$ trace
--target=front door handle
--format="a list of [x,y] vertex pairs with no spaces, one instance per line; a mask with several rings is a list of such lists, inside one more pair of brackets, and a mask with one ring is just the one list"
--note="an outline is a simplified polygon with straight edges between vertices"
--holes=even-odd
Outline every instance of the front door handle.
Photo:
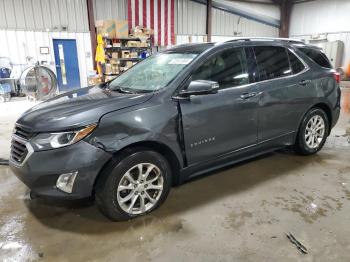
[[310,83],[310,80],[302,80],[298,83],[300,84],[298,85],[305,86],[309,83]]
[[256,92],[252,92],[250,93],[244,93],[240,96],[242,100],[243,99],[248,99],[256,96],[258,94]]

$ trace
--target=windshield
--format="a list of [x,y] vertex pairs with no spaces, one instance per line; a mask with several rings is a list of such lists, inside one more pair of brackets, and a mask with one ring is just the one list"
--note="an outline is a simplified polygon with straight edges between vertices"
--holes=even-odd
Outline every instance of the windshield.
[[160,53],[152,56],[131,68],[111,82],[109,86],[110,90],[121,90],[133,92],[151,92],[156,91],[168,85],[184,67],[191,63],[192,61],[198,54],[180,53]]

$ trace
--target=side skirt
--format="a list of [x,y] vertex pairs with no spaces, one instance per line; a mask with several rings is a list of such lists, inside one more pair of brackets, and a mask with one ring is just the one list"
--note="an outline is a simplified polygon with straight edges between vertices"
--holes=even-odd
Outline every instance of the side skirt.
[[262,155],[285,147],[293,144],[295,132],[290,132],[290,133],[271,139],[264,141],[252,146],[230,152],[220,156],[214,157],[212,159],[193,164],[181,170],[181,179],[180,183],[182,183],[189,179],[200,175],[223,167],[228,166]]

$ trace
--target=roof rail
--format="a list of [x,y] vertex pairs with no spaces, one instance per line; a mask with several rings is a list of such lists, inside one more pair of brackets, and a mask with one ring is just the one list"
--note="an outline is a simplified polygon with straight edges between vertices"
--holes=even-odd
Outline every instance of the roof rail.
[[304,44],[305,42],[301,40],[288,38],[282,38],[264,37],[238,37],[233,39],[231,39],[223,42],[225,42],[225,43],[237,41],[282,41],[290,43],[300,43]]

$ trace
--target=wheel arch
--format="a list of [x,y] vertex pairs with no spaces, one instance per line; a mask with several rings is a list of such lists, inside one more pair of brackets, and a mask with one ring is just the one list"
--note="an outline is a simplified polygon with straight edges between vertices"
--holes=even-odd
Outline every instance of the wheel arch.
[[141,142],[136,142],[128,145],[113,153],[112,157],[110,159],[103,167],[95,179],[93,190],[92,194],[94,195],[96,186],[98,182],[102,182],[108,176],[107,171],[109,171],[115,163],[122,160],[126,156],[138,151],[148,149],[156,152],[160,154],[165,157],[169,164],[171,168],[172,174],[172,184],[173,186],[177,185],[181,183],[181,171],[180,173],[181,166],[180,162],[176,155],[171,148],[164,144],[159,142],[153,141],[139,141]]
[[330,108],[326,103],[320,102],[322,103],[318,103],[313,106],[308,110],[310,110],[314,108],[318,108],[323,110],[326,114],[328,119],[328,132],[327,136],[329,135],[331,131],[332,121],[333,121],[332,117],[332,113]]
[[[328,119],[328,126],[329,124],[328,133],[327,135],[328,137],[331,131],[332,119],[332,115],[331,110],[329,105],[328,105],[324,102],[319,102],[317,103],[316,103],[307,109],[299,121],[297,132],[296,135],[297,133],[298,134],[300,127],[303,121],[303,120],[308,112],[313,109],[316,108],[322,109],[326,114]],[[297,139],[297,135],[295,137],[295,139]]]

